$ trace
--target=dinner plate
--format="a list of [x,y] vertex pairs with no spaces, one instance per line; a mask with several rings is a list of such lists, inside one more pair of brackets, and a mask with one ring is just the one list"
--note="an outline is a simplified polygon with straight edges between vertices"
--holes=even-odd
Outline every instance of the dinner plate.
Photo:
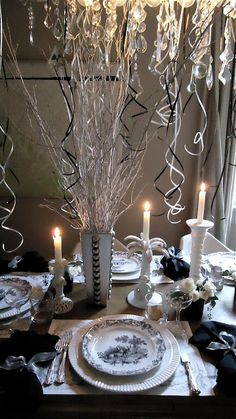
[[211,265],[217,266],[219,265],[223,270],[223,271],[233,268],[236,270],[236,252],[218,252],[214,253],[206,255],[206,256],[208,263],[213,264]]
[[[29,273],[25,273],[17,272],[17,274],[12,275],[8,274],[0,277],[0,289],[2,283],[8,280],[14,281],[17,280],[23,281],[28,284],[32,287],[32,291],[33,299],[32,304],[35,305],[38,303],[48,288],[50,284],[52,279],[52,275],[48,273],[39,274]],[[5,320],[12,317],[16,316],[17,312],[16,308],[12,308],[8,306],[8,307],[0,309],[0,320]],[[31,303],[29,299],[28,301],[20,306],[20,314],[25,313],[31,309]]]
[[112,264],[111,269],[112,273],[119,274],[123,274],[132,273],[140,270],[140,260],[137,254],[129,257],[128,256],[127,252],[115,251],[117,252],[113,252],[112,259]]
[[[12,288],[20,290],[22,297],[23,297],[30,293],[32,288],[29,282],[20,278],[14,277],[10,278],[8,278],[0,279],[0,289],[2,297],[0,300],[0,315],[2,310],[5,310],[11,308],[11,307],[5,299],[5,294]],[[26,301],[22,299],[23,303],[22,304]]]
[[105,320],[96,324],[84,335],[82,345],[82,353],[87,362],[94,368],[105,373],[115,375],[122,376],[142,374],[147,372],[159,365],[163,357],[165,350],[165,345],[161,334],[148,323],[144,321],[139,321],[132,319],[116,319],[112,320]]
[[147,321],[155,329],[160,332],[166,348],[160,365],[146,373],[138,375],[124,376],[115,376],[98,371],[89,365],[83,357],[82,350],[83,337],[92,326],[109,319],[131,319],[139,321],[143,321],[143,317],[131,315],[118,315],[114,316],[106,316],[91,323],[84,328],[79,329],[74,335],[69,346],[68,352],[70,364],[78,375],[88,383],[103,390],[120,393],[129,393],[147,390],[161,384],[173,375],[179,363],[179,350],[177,342],[172,333],[168,330],[155,322]]

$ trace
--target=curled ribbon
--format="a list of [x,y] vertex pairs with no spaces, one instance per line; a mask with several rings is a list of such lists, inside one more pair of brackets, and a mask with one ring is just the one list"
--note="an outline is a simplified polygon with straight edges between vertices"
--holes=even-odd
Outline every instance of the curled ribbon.
[[37,354],[32,357],[28,363],[26,363],[26,360],[24,356],[9,356],[5,359],[4,363],[0,364],[0,368],[6,370],[12,370],[20,368],[25,368],[29,371],[34,373],[37,374],[37,368],[36,363],[39,362],[45,362],[51,360],[56,356],[57,352],[53,351],[54,352],[42,352]]
[[[219,334],[219,339],[224,343],[216,342],[211,342],[206,348],[206,349],[213,350],[225,350],[224,355],[225,356],[228,352],[232,351],[235,356],[236,356],[236,341],[234,336],[224,331],[221,331]],[[224,339],[227,338],[228,338],[228,340]]]

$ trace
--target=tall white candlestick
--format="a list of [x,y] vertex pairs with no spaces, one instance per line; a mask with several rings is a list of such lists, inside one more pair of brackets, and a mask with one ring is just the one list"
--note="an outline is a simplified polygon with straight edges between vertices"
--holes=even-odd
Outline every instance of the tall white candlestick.
[[206,197],[205,184],[203,183],[202,182],[199,194],[198,206],[197,217],[197,221],[198,223],[202,223],[203,222],[205,206],[205,195]]
[[55,263],[57,264],[61,264],[62,262],[62,239],[61,237],[59,228],[56,227],[55,229],[53,238],[54,242],[55,259]]
[[150,224],[150,206],[149,202],[146,202],[144,206],[143,221],[143,239],[147,241],[148,239],[149,241]]

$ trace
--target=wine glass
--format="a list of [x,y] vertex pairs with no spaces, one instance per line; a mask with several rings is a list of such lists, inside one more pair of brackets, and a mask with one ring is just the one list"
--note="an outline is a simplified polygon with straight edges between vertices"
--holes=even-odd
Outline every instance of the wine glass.
[[[19,319],[21,310],[21,306],[27,302],[29,300],[31,292],[31,288],[29,287],[22,287],[18,286],[20,287],[12,287],[8,289],[4,297],[5,302],[7,303],[9,307],[17,309],[16,310],[16,314],[14,324],[15,322],[14,329],[18,328],[19,323]],[[14,330],[10,327],[9,332],[11,332]]]
[[166,294],[166,300],[169,306],[170,307],[174,308],[176,313],[175,323],[175,327],[178,331],[182,331],[180,320],[181,311],[187,308],[192,302],[192,298],[190,294],[185,292],[181,290],[179,286],[177,286],[173,288]]

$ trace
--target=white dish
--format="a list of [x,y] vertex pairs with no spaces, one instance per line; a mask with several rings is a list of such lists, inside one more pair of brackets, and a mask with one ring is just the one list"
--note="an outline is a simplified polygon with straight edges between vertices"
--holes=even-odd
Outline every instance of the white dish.
[[2,293],[3,298],[1,298],[0,303],[0,312],[7,309],[12,308],[7,302],[4,297],[4,294],[12,288],[17,289],[21,291],[22,297],[30,293],[32,288],[29,282],[20,278],[14,277],[10,277],[12,278],[1,278],[0,281],[0,289],[3,294]]
[[106,320],[99,322],[89,329],[83,338],[82,347],[82,352],[85,360],[94,368],[105,373],[120,376],[124,376],[142,374],[147,372],[156,367],[161,363],[165,350],[165,345],[161,334],[148,323],[144,321],[139,321],[132,319],[114,319],[112,320]]
[[125,274],[132,273],[136,272],[140,270],[140,261],[138,257],[138,256],[133,255],[133,256],[128,257],[127,252],[123,252],[119,251],[121,252],[113,252],[112,259],[112,265],[111,269],[112,273],[119,274]]
[[139,375],[125,376],[114,376],[100,372],[90,366],[83,357],[82,352],[83,335],[94,325],[106,319],[131,319],[143,321],[143,317],[130,315],[118,315],[116,316],[107,316],[93,322],[86,327],[79,330],[74,335],[69,346],[69,351],[68,351],[70,363],[77,374],[88,383],[96,387],[109,391],[121,393],[129,393],[147,390],[161,384],[173,375],[179,363],[179,350],[177,342],[171,332],[167,329],[162,327],[154,322],[149,321],[153,328],[154,328],[161,333],[166,349],[162,361],[158,367],[153,369],[147,373]]
[[[47,273],[39,274],[25,273],[17,272],[17,274],[13,275],[8,274],[0,277],[0,289],[2,281],[10,280],[14,281],[18,279],[27,283],[32,287],[32,294],[34,299],[34,294],[36,298],[32,301],[33,305],[38,303],[48,288],[50,284],[52,279],[52,275]],[[0,309],[0,320],[8,319],[17,315],[17,310],[14,308],[7,307],[4,309]],[[29,301],[20,306],[20,314],[25,313],[31,309],[31,302]]]
[[235,269],[236,271],[236,252],[216,252],[218,253],[214,253],[206,255],[207,261],[214,266],[219,266],[221,267],[223,271],[231,269]]

